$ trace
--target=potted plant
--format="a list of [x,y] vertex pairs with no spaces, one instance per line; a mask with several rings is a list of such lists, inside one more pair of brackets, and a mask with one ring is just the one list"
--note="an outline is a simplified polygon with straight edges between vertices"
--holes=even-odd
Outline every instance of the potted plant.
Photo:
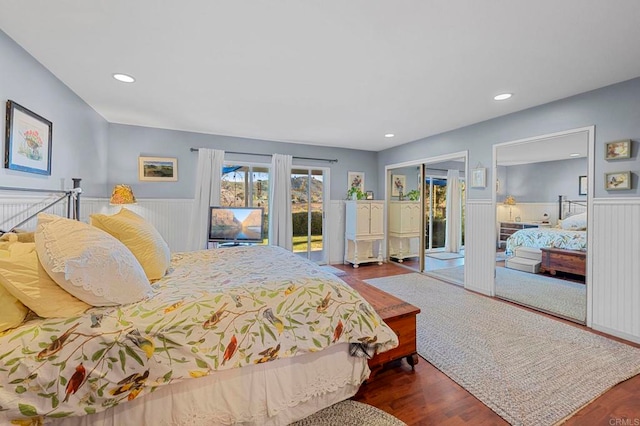
[[347,195],[347,199],[356,200],[366,199],[366,194],[358,187],[354,186],[348,190]]
[[414,201],[418,201],[420,198],[420,191],[416,190],[418,189],[414,189],[410,191],[405,195],[407,196],[409,200]]

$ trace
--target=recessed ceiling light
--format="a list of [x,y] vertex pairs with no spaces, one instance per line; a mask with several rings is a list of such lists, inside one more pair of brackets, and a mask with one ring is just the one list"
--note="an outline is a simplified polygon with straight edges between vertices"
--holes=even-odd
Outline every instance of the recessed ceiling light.
[[494,100],[499,101],[508,99],[514,95],[510,93],[504,93],[502,94],[501,94],[494,96]]
[[571,157],[579,157],[580,155],[580,153],[572,153],[568,155]]
[[128,83],[133,83],[135,80],[135,78],[129,75],[120,73],[115,73],[114,75],[113,73],[113,78],[121,82]]
[[387,138],[392,138],[396,135],[392,133],[388,133],[384,135],[386,139]]

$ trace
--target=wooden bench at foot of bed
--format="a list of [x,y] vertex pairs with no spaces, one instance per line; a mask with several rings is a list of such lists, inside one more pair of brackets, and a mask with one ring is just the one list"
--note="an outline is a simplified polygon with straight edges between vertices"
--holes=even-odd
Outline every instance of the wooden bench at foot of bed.
[[579,275],[584,277],[586,274],[586,251],[570,250],[555,248],[541,248],[542,254],[542,262],[540,268],[540,272],[544,272],[547,271],[554,275],[558,272],[564,272]]

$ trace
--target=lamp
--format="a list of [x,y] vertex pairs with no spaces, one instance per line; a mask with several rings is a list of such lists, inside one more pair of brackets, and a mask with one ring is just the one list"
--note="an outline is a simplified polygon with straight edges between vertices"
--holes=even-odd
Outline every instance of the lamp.
[[508,195],[505,199],[503,203],[505,205],[509,206],[509,221],[512,221],[512,206],[516,205],[516,201],[514,197],[510,195]]
[[136,200],[131,187],[129,185],[121,184],[117,184],[114,188],[110,200],[110,204],[114,205],[129,204],[135,204]]

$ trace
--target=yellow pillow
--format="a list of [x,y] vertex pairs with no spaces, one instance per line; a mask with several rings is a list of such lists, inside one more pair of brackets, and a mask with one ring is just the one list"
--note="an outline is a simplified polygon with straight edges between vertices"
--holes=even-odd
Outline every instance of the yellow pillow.
[[3,306],[0,310],[0,332],[19,326],[24,320],[28,312],[28,310],[18,299],[13,296],[0,284],[0,306]]
[[156,228],[143,218],[132,211],[123,208],[120,212],[114,215],[94,214],[90,215],[90,224],[110,234],[124,244],[133,254],[141,265],[146,275],[149,280],[156,280],[164,276],[170,264],[170,249]]
[[35,243],[14,243],[9,250],[12,257],[6,258],[0,258],[0,285],[38,315],[45,318],[60,317],[68,317],[81,314],[91,306],[74,297],[56,284],[48,275],[39,262],[36,251]]

